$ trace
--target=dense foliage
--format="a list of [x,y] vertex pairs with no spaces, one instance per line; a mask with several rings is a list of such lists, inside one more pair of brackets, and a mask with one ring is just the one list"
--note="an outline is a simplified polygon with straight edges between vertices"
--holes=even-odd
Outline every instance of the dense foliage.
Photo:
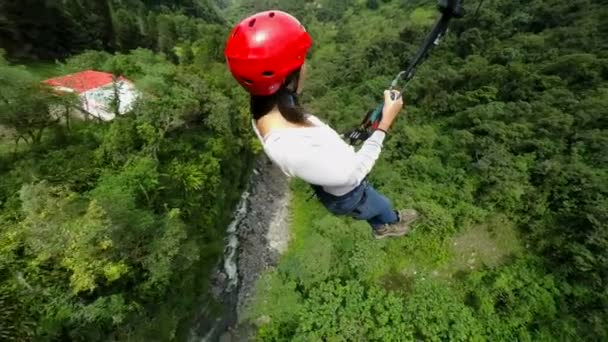
[[59,74],[93,68],[133,79],[141,95],[134,110],[108,123],[76,120],[68,112],[81,106],[75,96],[57,93],[44,86],[26,68],[12,65],[0,58],[0,248],[0,340],[17,341],[31,340],[82,341],[132,340],[141,341],[183,339],[190,322],[205,302],[210,271],[222,253],[225,228],[247,179],[253,157],[246,100],[233,85],[221,59],[212,58],[208,52],[222,48],[203,36],[208,24],[194,22],[194,36],[200,37],[201,49],[191,57],[206,63],[194,64],[183,60],[179,66],[149,50],[139,49],[123,54],[90,51],[70,58],[57,67]]
[[[520,1],[487,1],[478,14],[454,23],[449,35],[406,89],[407,115],[393,129],[370,180],[400,207],[415,207],[425,215],[412,237],[386,242],[370,241],[368,225],[332,217],[316,203],[306,201],[310,193],[303,184],[295,184],[296,198],[293,207],[294,243],[276,271],[267,274],[259,284],[257,297],[250,309],[250,321],[260,324],[259,339],[264,341],[443,340],[604,340],[608,338],[608,126],[608,10],[605,1],[584,0]],[[397,70],[413,55],[437,13],[423,1],[380,1],[280,2],[274,5],[300,13],[316,42],[309,64],[310,73],[304,100],[313,112],[338,127],[349,128],[374,103]],[[241,8],[255,8],[256,1],[242,1]]]
[[[8,61],[23,58],[68,58],[58,67],[61,73],[91,68],[133,78],[143,95],[133,111],[109,123],[73,120],[67,113],[79,105],[74,96],[60,96],[41,85],[28,69],[0,60],[0,340],[154,341],[184,340],[184,328],[203,299],[209,270],[220,254],[224,227],[249,169],[254,145],[248,122],[246,95],[232,81],[223,64],[222,45],[231,23],[254,11],[280,7],[300,17],[315,39],[303,101],[314,113],[342,130],[356,124],[396,73],[414,53],[436,14],[430,2],[395,0],[310,0],[56,1],[0,2],[0,47],[6,49]],[[411,237],[387,241],[372,241],[367,223],[334,217],[310,198],[307,185],[293,182],[292,244],[276,270],[264,274],[243,323],[257,324],[259,341],[544,340],[608,340],[608,32],[608,9],[604,0],[486,1],[478,14],[458,21],[406,90],[407,114],[392,130],[370,180],[399,207],[415,207],[425,215]],[[50,108],[64,108],[59,118]]]
[[[27,0],[23,1],[0,1],[0,46],[6,50],[12,58],[62,58],[89,49],[126,52],[132,48],[143,47],[166,53],[173,57],[180,52],[175,51],[176,46],[181,50],[200,49],[204,48],[200,42],[210,39],[217,39],[221,42],[225,37],[217,32],[225,27],[214,0],[184,0],[176,1],[154,0],[97,0],[89,1],[67,0]],[[208,53],[218,53],[220,46],[215,44],[216,50]]]

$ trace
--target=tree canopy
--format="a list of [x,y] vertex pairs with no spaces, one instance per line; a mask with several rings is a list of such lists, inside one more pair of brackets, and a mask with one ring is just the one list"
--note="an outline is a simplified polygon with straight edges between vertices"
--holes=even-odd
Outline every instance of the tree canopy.
[[[255,11],[277,8],[294,13],[305,25],[315,41],[308,60],[309,74],[301,101],[306,108],[341,131],[354,126],[381,97],[382,90],[414,54],[436,15],[432,2],[390,0],[306,1],[198,0],[168,1],[28,1],[0,3],[0,80],[0,339],[11,341],[186,340],[185,329],[204,299],[210,271],[222,252],[225,227],[247,179],[259,145],[251,132],[247,98],[224,66],[223,45],[232,24]],[[608,9],[604,0],[485,1],[478,14],[453,22],[450,31],[405,89],[406,109],[390,133],[369,180],[399,207],[415,207],[425,216],[410,237],[386,241],[372,241],[367,224],[333,216],[310,198],[308,185],[292,181],[291,227],[294,240],[276,268],[263,273],[241,324],[253,324],[259,341],[562,340],[608,340],[608,116]],[[17,65],[33,59],[58,61],[52,65],[63,74],[92,68],[132,79],[142,94],[132,111],[109,122],[70,119],[69,111],[78,105],[77,97],[61,95],[40,84],[32,67]],[[51,108],[64,108],[62,117]],[[476,4],[466,3],[472,14]]]
[[[415,207],[425,217],[411,237],[383,243],[367,242],[369,229],[365,224],[330,217],[320,206],[303,201],[309,191],[301,184],[295,184],[294,226],[296,244],[258,287],[258,297],[251,305],[251,323],[266,315],[266,324],[260,325],[259,340],[535,340],[606,339],[608,314],[606,298],[608,247],[607,213],[608,175],[606,166],[608,129],[605,112],[608,66],[606,6],[600,1],[486,1],[478,14],[453,22],[449,33],[405,89],[406,111],[389,134],[382,154],[369,179],[400,207]],[[353,1],[324,6],[323,2],[303,2],[297,8],[316,45],[308,62],[310,71],[303,101],[311,111],[343,131],[357,124],[368,108],[381,99],[381,91],[414,54],[436,15],[431,3],[404,1]],[[280,297],[298,302],[288,310],[275,310]],[[292,3],[272,3],[289,11]],[[243,1],[241,6],[254,6],[255,2]],[[472,13],[477,4],[465,3]],[[343,5],[345,9],[324,13]]]
[[[2,340],[66,340],[83,341],[184,339],[188,323],[202,304],[210,300],[204,290],[208,284],[211,270],[221,256],[224,232],[249,175],[254,148],[244,99],[231,95],[236,91],[227,81],[230,75],[216,57],[221,39],[201,36],[199,29],[207,30],[206,24],[179,13],[167,13],[164,18],[172,23],[180,21],[193,24],[193,37],[201,48],[189,60],[175,65],[173,57],[181,57],[175,45],[167,47],[174,55],[164,56],[142,48],[114,54],[91,50],[68,58],[55,67],[62,73],[94,69],[133,79],[141,95],[133,110],[108,123],[57,116],[56,107],[75,108],[81,105],[75,95],[57,92],[43,85],[26,67],[11,65],[3,59],[0,65],[0,92],[0,129],[3,134],[0,144],[0,260],[0,335]],[[192,65],[192,59],[205,62]],[[171,44],[180,44],[181,37]]]

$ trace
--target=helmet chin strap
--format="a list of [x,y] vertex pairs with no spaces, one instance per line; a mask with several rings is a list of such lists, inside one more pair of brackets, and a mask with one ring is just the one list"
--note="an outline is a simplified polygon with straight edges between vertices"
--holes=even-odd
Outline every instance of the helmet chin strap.
[[294,93],[290,92],[289,97],[289,104],[294,107],[298,104],[298,102],[297,93],[293,92]]
[[297,89],[299,85],[300,75],[301,69],[299,69],[295,71],[288,77],[288,83],[286,88],[289,93],[289,101],[291,106],[295,106],[299,105]]

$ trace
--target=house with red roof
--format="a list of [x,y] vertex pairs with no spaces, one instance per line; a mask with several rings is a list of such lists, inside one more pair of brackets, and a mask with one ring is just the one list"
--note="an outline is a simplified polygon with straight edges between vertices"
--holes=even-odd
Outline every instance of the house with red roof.
[[80,72],[43,81],[43,83],[48,84],[58,91],[65,92],[75,93],[79,95],[84,114],[95,117],[104,121],[109,121],[115,118],[115,111],[111,108],[117,93],[118,97],[118,113],[123,114],[131,110],[138,96],[138,93],[132,82],[123,77],[116,78],[109,73],[90,70]]

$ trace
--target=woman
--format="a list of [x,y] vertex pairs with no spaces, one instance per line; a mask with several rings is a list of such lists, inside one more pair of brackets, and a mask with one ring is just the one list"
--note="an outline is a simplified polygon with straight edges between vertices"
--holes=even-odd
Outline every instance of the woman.
[[297,19],[282,11],[268,11],[253,15],[239,23],[230,34],[225,52],[229,68],[235,78],[251,95],[251,112],[253,116],[253,127],[264,147],[264,151],[275,164],[279,166],[286,175],[300,178],[312,185],[318,197],[328,210],[337,215],[348,215],[361,220],[367,220],[372,227],[373,236],[378,239],[406,235],[410,230],[410,224],[418,218],[418,213],[411,209],[395,211],[388,200],[377,192],[365,179],[379,156],[386,133],[402,108],[403,102],[399,92],[385,91],[385,102],[382,120],[378,128],[357,152],[342,140],[339,134],[314,116],[306,114],[298,105],[296,95],[302,91],[306,68],[304,66],[307,53],[312,44],[312,39]]

